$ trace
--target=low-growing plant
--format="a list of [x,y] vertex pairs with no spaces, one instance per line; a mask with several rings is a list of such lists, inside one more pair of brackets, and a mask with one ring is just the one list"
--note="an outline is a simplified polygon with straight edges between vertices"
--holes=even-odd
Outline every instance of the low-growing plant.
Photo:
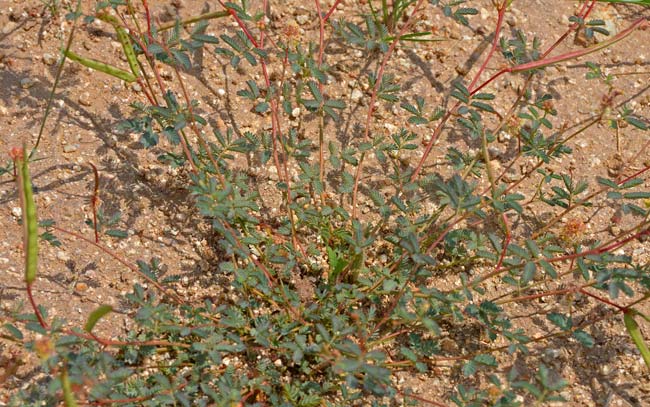
[[[99,233],[119,219],[99,209],[97,181],[93,198],[94,240],[47,222],[48,240],[61,233],[100,248],[151,284],[136,284],[127,296],[137,328],[118,340],[99,337],[92,330],[112,308],[103,305],[90,315],[83,329],[69,328],[34,301],[31,291],[37,272],[37,218],[30,184],[27,147],[13,155],[25,216],[25,284],[33,312],[12,316],[4,334],[39,354],[49,379],[17,391],[12,405],[146,405],[292,406],[409,405],[508,406],[566,400],[562,391],[569,383],[542,362],[531,367],[533,374],[524,374],[507,360],[542,349],[552,337],[594,346],[590,326],[596,322],[591,308],[575,306],[577,299],[589,298],[622,314],[627,331],[650,367],[650,356],[636,321],[649,320],[637,307],[650,297],[650,268],[617,250],[650,234],[650,193],[642,188],[649,167],[630,169],[649,144],[641,146],[618,175],[591,183],[583,175],[548,170],[550,165],[572,154],[572,142],[593,125],[605,122],[615,129],[625,124],[647,132],[649,119],[614,101],[613,86],[603,100],[602,111],[575,127],[558,127],[552,96],[530,92],[547,67],[596,53],[649,26],[643,16],[618,33],[589,47],[561,53],[552,51],[575,30],[606,34],[599,23],[588,23],[595,1],[584,1],[561,38],[548,48],[517,29],[512,37],[502,29],[512,0],[492,2],[497,20],[490,46],[472,77],[460,77],[446,90],[447,104],[433,107],[430,97],[409,93],[390,69],[397,49],[438,40],[416,26],[421,15],[435,11],[466,26],[479,11],[468,1],[368,1],[358,16],[337,16],[338,1],[329,7],[315,0],[314,39],[290,22],[271,25],[269,4],[221,3],[223,10],[160,27],[152,17],[147,1],[99,1],[94,11],[72,13],[67,18],[87,22],[97,18],[110,24],[122,46],[130,70],[76,55],[72,35],[62,55],[73,62],[140,86],[146,100],[133,103],[133,116],[119,124],[120,131],[139,134],[142,146],[164,148],[160,161],[185,170],[193,202],[215,234],[218,257],[214,272],[228,277],[232,295],[218,301],[184,298],[160,277],[158,260],[140,261],[135,267],[101,245]],[[198,67],[194,57],[199,50],[213,51],[225,70],[244,79],[229,97],[246,107],[225,128],[211,121],[210,112],[190,96],[181,73]],[[465,377],[446,400],[428,400],[396,382],[400,372],[429,372],[443,368]],[[361,107],[335,90],[336,60],[327,47],[335,41],[363,55],[355,85],[369,99]],[[630,222],[609,240],[588,231],[579,210],[592,215],[603,198]],[[546,318],[545,334],[530,332],[514,317],[512,305],[549,297],[570,299],[536,314]],[[475,149],[457,145],[439,154],[451,170],[436,172],[431,156],[442,137],[452,130],[464,136]],[[523,85],[508,106],[490,84],[503,75],[520,75]],[[490,149],[503,132],[517,139],[508,163],[496,166]],[[407,118],[387,135],[381,133],[377,117],[393,108],[401,108]],[[239,28],[210,35],[209,20],[230,17]],[[604,73],[597,62],[588,62],[588,78],[610,82],[617,79]],[[530,164],[517,179],[506,180],[510,169],[524,161]],[[352,138],[341,130],[353,117],[362,117]],[[271,180],[276,204],[262,198],[267,176]],[[173,87],[161,79],[161,65],[173,72]],[[486,67],[500,57],[503,64],[488,78]],[[245,130],[243,123],[255,120],[269,124]],[[127,237],[125,233],[109,229],[106,237]],[[538,217],[543,210],[551,214],[543,224]]]

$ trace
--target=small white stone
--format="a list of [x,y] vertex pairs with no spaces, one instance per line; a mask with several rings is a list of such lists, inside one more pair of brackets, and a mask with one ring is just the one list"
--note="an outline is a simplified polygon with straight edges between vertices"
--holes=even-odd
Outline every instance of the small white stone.
[[387,122],[384,125],[385,128],[392,134],[397,132],[398,130],[397,126],[394,125],[394,124]]
[[77,144],[68,144],[63,147],[63,152],[66,153],[71,153],[77,151],[79,147]]
[[505,142],[510,140],[511,139],[511,135],[507,132],[505,131],[501,131],[498,135],[497,137],[499,142]]
[[300,15],[296,17],[296,22],[297,20],[298,24],[302,25],[306,24],[309,20],[309,16],[307,15]]
[[296,118],[300,116],[301,112],[301,110],[298,106],[291,111],[291,116],[292,118]]
[[283,363],[281,359],[277,359],[274,361],[274,365],[277,367],[282,367],[283,365]]
[[86,107],[91,106],[92,103],[90,95],[88,92],[85,92],[78,96],[78,101],[81,105],[86,106]]
[[21,207],[13,207],[11,211],[12,215],[17,218],[20,218],[22,215],[22,211]]
[[223,97],[226,93],[226,92],[223,88],[219,88],[218,90],[217,88],[217,92],[218,96]]
[[56,56],[50,53],[44,53],[42,57],[42,60],[44,64],[49,65],[53,65],[55,64],[57,60]]
[[358,89],[354,89],[351,94],[351,100],[356,103],[357,102],[358,102],[362,99],[363,95],[363,92]]
[[58,251],[56,255],[56,257],[57,259],[65,262],[66,261],[70,260],[70,258],[66,252],[62,251]]
[[2,34],[7,35],[11,33],[16,27],[17,26],[15,22],[10,21],[5,23],[2,29]]

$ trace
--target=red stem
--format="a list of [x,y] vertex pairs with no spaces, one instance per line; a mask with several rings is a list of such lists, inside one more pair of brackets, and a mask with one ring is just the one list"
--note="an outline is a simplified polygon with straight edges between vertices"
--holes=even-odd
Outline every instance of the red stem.
[[587,291],[583,288],[580,288],[578,291],[583,294],[593,298],[597,300],[598,301],[616,308],[621,311],[624,312],[628,309],[627,308],[623,306],[621,306],[605,298],[598,296]]
[[[479,70],[475,75],[468,88],[472,96],[489,83],[498,77],[502,72],[498,73],[489,79],[475,90],[471,90],[476,84],[493,56],[498,45],[500,33],[502,29],[504,17],[508,2],[504,1],[498,9],[498,15],[493,42],[490,50]],[[425,162],[442,131],[445,124],[448,120],[457,110],[460,105],[459,100],[443,117],[439,124],[434,131],[429,142],[427,144],[423,153],[422,157],[419,161],[411,177],[412,182],[416,180]]]
[[40,325],[45,329],[49,329],[48,324],[47,324],[36,303],[32,292],[32,286],[31,284],[27,284],[26,289],[28,298],[36,316]]
[[323,22],[326,22],[336,9],[336,8],[342,0],[336,0],[336,1],[332,6],[325,16],[322,18]]
[[[400,39],[404,33],[414,22],[414,17],[422,5],[423,0],[419,0],[410,15],[407,21],[395,37],[389,48],[385,54],[379,67],[377,73],[375,80],[375,84],[373,89],[366,119],[364,134],[365,141],[369,138],[371,122],[378,91],[381,84],[385,68]],[[356,219],[356,214],[359,182],[363,171],[363,159],[364,155],[362,154],[356,169],[355,176],[355,180],[352,193],[352,209],[351,220]]]
[[467,89],[471,92],[472,89],[475,85],[486,68],[489,62],[493,56],[498,46],[500,34],[503,26],[504,17],[508,2],[507,0],[504,0],[500,7],[497,9],[498,15],[493,42],[489,52],[478,71],[475,75],[472,81]]
[[[543,59],[551,52],[574,30],[579,27],[579,23],[573,23],[565,33],[550,47],[542,54],[541,59]],[[583,19],[587,17],[592,10],[597,0],[592,0],[586,12],[584,11],[589,3],[586,1],[577,15],[578,17]]]
[[[613,243],[582,252],[569,254],[552,258],[545,258],[534,260],[536,262],[540,260],[543,260],[549,263],[553,263],[585,257],[589,255],[595,255],[614,250],[628,243],[633,240],[650,234],[650,228],[647,228],[624,239]],[[505,268],[501,267],[474,279],[470,285],[475,285],[499,274],[505,270]]]
[[151,16],[149,8],[147,2],[147,0],[142,0],[142,3],[145,10],[147,25],[147,34],[150,39],[152,37],[151,32]]
[[94,178],[94,187],[93,194],[91,198],[91,202],[93,217],[93,222],[95,238],[95,242],[99,244],[99,226],[97,222],[97,209],[99,202],[99,176],[98,171],[96,167],[93,163],[89,162],[89,164],[93,170]]
[[170,290],[165,289],[164,287],[157,282],[141,272],[137,267],[129,263],[105,247],[77,233],[55,226],[49,226],[53,229],[72,236],[78,239],[88,243],[94,246],[113,258],[123,265],[125,266],[135,273],[139,274],[143,278],[162,292],[170,296],[180,304],[184,304],[185,302],[182,298]]
[[[633,32],[637,28],[645,25],[649,22],[647,17],[641,17],[633,22],[629,27],[622,31],[614,37],[595,46],[580,50],[570,52],[546,59],[542,59],[510,67],[503,68],[474,90],[470,89],[470,95],[473,95],[505,73],[513,73],[522,72],[545,67],[554,64],[577,58],[597,51],[607,47],[623,39]],[[455,113],[461,102],[457,102],[447,113],[436,128],[411,178],[413,182],[418,176],[435,142],[442,131],[442,127],[444,126],[451,115]],[[495,34],[495,42],[498,37]]]
[[622,180],[617,182],[617,185],[621,185],[633,179],[649,170],[650,170],[650,166],[647,166],[642,169],[638,171],[632,175]]
[[503,220],[506,231],[506,236],[505,236],[502,249],[501,254],[496,267],[497,269],[501,268],[504,259],[511,239],[511,232],[508,221],[507,222],[507,217],[505,213],[502,213],[502,220]]

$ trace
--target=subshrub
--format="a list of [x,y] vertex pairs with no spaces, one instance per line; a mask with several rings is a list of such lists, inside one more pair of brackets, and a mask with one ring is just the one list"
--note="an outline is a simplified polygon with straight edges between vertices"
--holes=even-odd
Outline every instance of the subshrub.
[[[639,305],[650,296],[649,269],[618,249],[649,234],[650,192],[646,191],[648,166],[632,171],[640,152],[618,174],[593,180],[555,164],[572,156],[575,141],[598,123],[647,131],[649,122],[627,105],[619,104],[612,84],[599,112],[576,126],[558,126],[552,95],[531,91],[544,83],[547,68],[588,55],[588,78],[610,84],[616,79],[601,70],[596,52],[634,35],[649,22],[642,16],[610,38],[602,21],[589,19],[595,2],[585,2],[567,22],[567,33],[547,49],[517,29],[512,35],[503,29],[511,1],[495,2],[491,12],[497,16],[490,43],[474,68],[444,86],[444,102],[436,106],[428,94],[419,94],[399,80],[393,64],[397,50],[435,49],[447,39],[421,29],[417,19],[432,12],[466,27],[479,12],[470,2],[367,1],[357,15],[344,15],[316,0],[304,26],[278,19],[259,4],[225,3],[219,11],[165,25],[156,23],[146,2],[100,2],[93,12],[76,9],[66,17],[79,26],[98,18],[114,28],[130,70],[75,54],[72,33],[63,54],[72,61],[139,86],[143,93],[130,118],[116,125],[120,131],[139,134],[142,147],[164,149],[159,161],[180,169],[197,210],[210,225],[218,258],[211,273],[227,276],[229,294],[216,301],[185,298],[159,276],[159,261],[144,261],[128,266],[147,280],[147,286],[136,284],[126,298],[135,310],[133,320],[137,327],[118,340],[101,339],[92,330],[112,308],[104,305],[91,314],[83,329],[69,329],[32,300],[36,269],[36,216],[30,194],[27,148],[13,154],[26,213],[26,285],[34,313],[12,316],[5,333],[39,354],[49,379],[16,392],[12,405],[140,405],[299,406],[402,405],[516,406],[525,402],[564,401],[566,381],[543,362],[534,362],[527,375],[513,365],[513,358],[542,350],[553,337],[593,347],[591,307],[575,306],[587,298],[624,315],[626,329],[648,363],[648,352],[638,328]],[[214,52],[225,73],[239,79],[236,88],[215,93],[231,107],[225,121],[191,97],[181,73],[200,70],[195,57],[200,53]],[[429,400],[399,383],[400,373],[437,374],[456,375],[457,389],[446,391],[447,400]],[[586,227],[604,199],[623,219],[615,235],[607,237]],[[537,330],[515,317],[515,304],[528,304],[543,327]],[[554,48],[575,32],[592,41],[562,53]],[[521,84],[514,97],[492,85],[509,74]],[[70,233],[49,221],[41,238],[60,244],[54,235]],[[565,298],[550,310],[536,306],[538,300]],[[495,160],[494,148],[506,139],[508,153]],[[100,246],[98,216],[94,216],[95,240],[73,235]],[[162,66],[174,78],[171,86],[161,80]],[[461,144],[444,141],[452,132],[467,141]],[[355,77],[350,91],[336,78]],[[225,29],[222,18],[237,25]],[[487,66],[501,66],[489,76]]]

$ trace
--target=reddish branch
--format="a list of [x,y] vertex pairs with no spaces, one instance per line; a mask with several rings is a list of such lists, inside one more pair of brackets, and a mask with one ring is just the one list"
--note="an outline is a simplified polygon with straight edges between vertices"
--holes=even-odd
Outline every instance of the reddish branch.
[[[368,140],[370,136],[370,130],[372,119],[372,115],[374,111],[378,92],[381,85],[386,66],[394,51],[405,32],[415,23],[415,15],[419,12],[424,0],[419,0],[412,11],[406,22],[396,35],[385,54],[378,68],[366,118],[364,133],[364,139]],[[364,164],[365,153],[362,153],[355,171],[355,177],[352,194],[352,209],[351,220],[356,219],[356,215],[358,195],[358,189]]]

